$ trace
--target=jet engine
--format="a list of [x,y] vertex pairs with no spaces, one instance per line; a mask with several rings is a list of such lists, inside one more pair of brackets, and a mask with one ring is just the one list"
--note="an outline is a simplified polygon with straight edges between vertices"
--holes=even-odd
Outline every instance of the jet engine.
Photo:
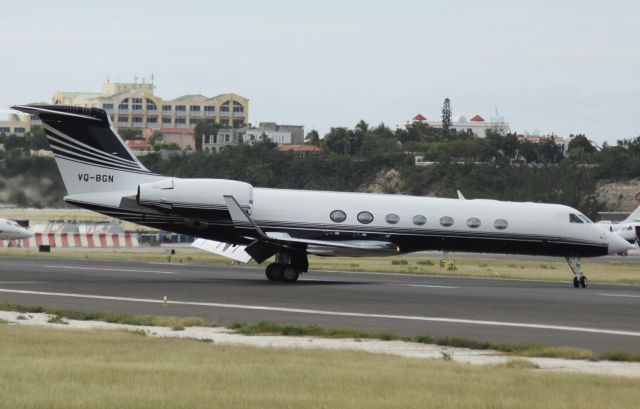
[[155,208],[166,213],[195,218],[205,217],[209,218],[219,216],[228,217],[228,212],[224,196],[229,195],[233,196],[243,209],[250,213],[253,202],[253,186],[244,182],[220,179],[187,179],[171,178],[163,180],[139,185],[136,197],[138,205]]

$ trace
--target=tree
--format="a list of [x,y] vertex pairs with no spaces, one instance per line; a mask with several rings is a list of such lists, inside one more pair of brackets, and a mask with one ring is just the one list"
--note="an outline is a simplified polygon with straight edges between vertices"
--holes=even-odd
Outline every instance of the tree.
[[343,127],[338,127],[336,128],[331,128],[329,133],[324,137],[324,143],[329,151],[340,154],[344,156],[348,156],[352,153],[353,131],[347,128]]
[[316,146],[320,146],[320,142],[321,143],[319,134],[316,130],[312,130],[307,133],[307,134],[305,138],[305,144],[310,145]]
[[450,100],[447,96],[444,101],[442,109],[442,127],[443,133],[446,137],[448,135],[450,127],[451,127],[451,118],[452,114],[451,109]]
[[163,139],[163,135],[161,131],[157,130],[155,130],[152,135],[149,139],[149,144],[151,145],[155,145],[159,143],[162,143]]
[[17,206],[22,207],[26,207],[28,204],[28,199],[24,191],[20,190],[17,190],[12,192],[9,196],[7,200],[10,203],[16,204]]
[[195,150],[202,150],[202,141],[203,137],[207,137],[211,136],[216,137],[220,128],[220,125],[210,120],[198,120],[196,125],[194,129],[195,145]]
[[569,153],[574,149],[582,149],[585,153],[590,154],[596,152],[596,148],[592,144],[586,137],[584,134],[579,134],[574,136],[569,143],[568,148]]

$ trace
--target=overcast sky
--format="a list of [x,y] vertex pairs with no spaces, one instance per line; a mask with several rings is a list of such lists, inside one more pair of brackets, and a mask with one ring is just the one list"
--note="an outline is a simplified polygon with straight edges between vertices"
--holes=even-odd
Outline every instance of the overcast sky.
[[361,118],[373,124],[401,125],[418,113],[438,120],[444,97],[450,97],[454,115],[493,117],[496,108],[515,131],[559,134],[584,133],[598,143],[640,135],[640,22],[640,1],[534,1],[519,6],[517,1],[276,1],[63,1],[21,1],[3,2],[0,17],[0,51],[3,55],[0,72],[0,110],[17,103],[49,101],[56,91],[99,91],[104,80],[131,82],[135,74],[149,78],[154,72],[157,95],[165,99],[196,92],[209,96],[233,91],[250,99],[250,122],[271,121],[304,125],[324,133],[332,126],[354,126]]

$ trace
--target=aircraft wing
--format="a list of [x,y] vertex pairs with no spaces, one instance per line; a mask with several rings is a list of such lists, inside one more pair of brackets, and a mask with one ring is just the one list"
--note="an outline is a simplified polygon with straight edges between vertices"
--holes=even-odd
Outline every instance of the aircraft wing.
[[262,262],[280,250],[284,249],[306,251],[313,254],[330,255],[361,255],[365,253],[375,253],[380,255],[389,254],[395,254],[399,251],[398,246],[391,242],[371,240],[323,240],[291,237],[288,233],[280,232],[263,232],[260,228],[240,206],[233,196],[224,196],[233,223],[237,228],[246,229],[252,238],[257,239],[244,249],[258,262]]

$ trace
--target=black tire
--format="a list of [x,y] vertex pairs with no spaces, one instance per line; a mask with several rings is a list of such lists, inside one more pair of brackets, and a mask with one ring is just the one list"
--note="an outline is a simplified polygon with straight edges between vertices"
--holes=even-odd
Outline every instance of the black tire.
[[580,283],[580,287],[585,288],[587,287],[588,281],[586,276],[582,276],[579,281]]
[[294,268],[291,266],[285,266],[281,271],[282,281],[290,283],[295,282],[296,282],[299,276],[299,272]]
[[280,264],[276,263],[273,263],[268,265],[265,271],[265,274],[268,280],[271,281],[275,282],[282,281],[282,272],[284,268],[284,266]]
[[580,286],[580,282],[578,278],[574,276],[573,283],[574,288],[579,288]]

